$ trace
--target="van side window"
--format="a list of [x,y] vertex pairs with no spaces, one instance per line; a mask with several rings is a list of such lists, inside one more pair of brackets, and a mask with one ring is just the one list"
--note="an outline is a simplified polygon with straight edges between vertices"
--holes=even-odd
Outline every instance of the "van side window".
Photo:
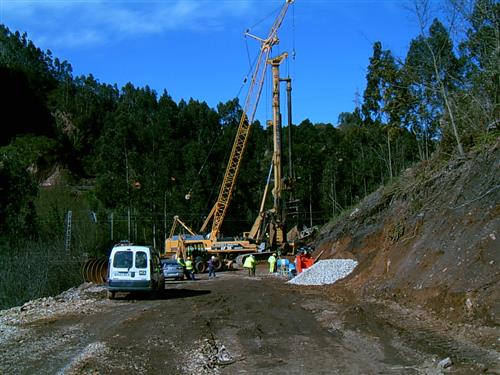
[[133,255],[134,254],[130,251],[118,251],[117,253],[116,251],[113,261],[113,267],[120,268],[126,268],[128,269],[132,267]]
[[136,268],[147,268],[147,255],[145,252],[139,251],[137,252],[136,253],[136,257],[135,262]]

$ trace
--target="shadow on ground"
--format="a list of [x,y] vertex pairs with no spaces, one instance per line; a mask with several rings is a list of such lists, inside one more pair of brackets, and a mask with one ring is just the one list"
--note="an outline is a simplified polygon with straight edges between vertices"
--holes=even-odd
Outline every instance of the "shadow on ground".
[[162,300],[177,299],[195,297],[211,293],[209,290],[203,290],[181,289],[167,289],[153,295],[145,293],[135,292],[125,293],[118,293],[115,297],[116,300],[128,300],[126,301],[135,300]]

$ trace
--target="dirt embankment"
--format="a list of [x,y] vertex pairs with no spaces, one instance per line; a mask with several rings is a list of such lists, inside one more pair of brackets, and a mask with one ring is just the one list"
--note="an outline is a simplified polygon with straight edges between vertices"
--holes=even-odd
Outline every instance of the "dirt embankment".
[[465,158],[444,162],[433,160],[406,171],[405,175],[391,185],[372,194],[356,209],[336,222],[324,227],[317,237],[317,253],[324,250],[323,258],[354,258],[360,263],[354,273],[340,283],[330,288],[330,293],[335,293],[336,289],[344,287],[358,295],[386,299],[411,306],[421,306],[452,322],[498,325],[500,321],[500,254],[499,250],[500,230],[500,148],[498,142],[487,151],[468,154]]

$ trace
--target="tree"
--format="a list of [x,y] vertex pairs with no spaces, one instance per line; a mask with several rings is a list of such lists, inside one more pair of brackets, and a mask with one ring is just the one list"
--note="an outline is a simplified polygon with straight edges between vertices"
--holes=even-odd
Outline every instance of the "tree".
[[399,124],[401,115],[398,100],[398,94],[400,89],[399,80],[399,69],[390,50],[383,50],[381,42],[375,42],[373,48],[373,53],[368,67],[367,80],[367,85],[363,95],[364,102],[362,108],[363,115],[368,122],[382,124]]
[[362,108],[366,123],[385,127],[387,151],[387,168],[390,179],[394,176],[393,165],[392,144],[399,133],[399,129],[402,123],[402,118],[407,108],[407,100],[405,100],[405,91],[401,81],[400,71],[390,50],[383,50],[381,42],[376,42],[373,47],[373,55],[370,59],[370,63],[368,67],[367,81],[367,85],[363,95],[364,101]]
[[459,62],[455,56],[453,50],[453,45],[448,32],[444,26],[439,20],[435,19],[429,28],[428,35],[426,33],[426,29],[429,17],[429,4],[427,0],[415,0],[414,4],[414,8],[420,29],[420,36],[415,40],[415,44],[419,47],[413,47],[421,52],[421,56],[420,61],[426,74],[427,84],[437,101],[443,105],[440,111],[441,120],[445,122],[445,118],[449,121],[456,144],[459,155],[463,157],[464,151],[460,137],[452,102],[451,93],[460,79],[460,67]]
[[0,154],[0,232],[7,241],[15,243],[21,242],[25,240],[36,238],[36,214],[33,201],[38,191],[36,183],[23,164],[20,156],[15,152],[6,152],[3,150]]
[[468,141],[481,137],[497,122],[500,117],[500,69],[498,61],[500,61],[500,3],[490,0],[483,0],[465,1],[452,0],[453,9],[461,15],[464,24],[465,36],[459,45],[461,56],[465,64],[465,89],[457,97],[457,109],[462,118],[466,119],[461,126]]

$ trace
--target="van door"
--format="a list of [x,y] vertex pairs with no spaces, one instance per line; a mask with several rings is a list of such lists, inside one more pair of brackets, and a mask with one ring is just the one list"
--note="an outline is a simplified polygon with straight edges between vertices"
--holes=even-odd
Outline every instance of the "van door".
[[115,253],[112,257],[112,269],[111,267],[112,272],[109,276],[114,280],[121,280],[125,281],[130,279],[130,270],[132,269],[133,265],[134,252],[130,250],[120,250],[115,252]]
[[131,275],[136,280],[145,281],[143,280],[151,281],[151,270],[149,266],[150,260],[147,251],[137,250],[135,253],[134,269],[135,275]]
[[148,255],[146,251],[138,250],[134,251],[130,250],[119,250],[114,254],[113,261],[113,279],[117,281],[150,281],[150,271],[148,265]]

